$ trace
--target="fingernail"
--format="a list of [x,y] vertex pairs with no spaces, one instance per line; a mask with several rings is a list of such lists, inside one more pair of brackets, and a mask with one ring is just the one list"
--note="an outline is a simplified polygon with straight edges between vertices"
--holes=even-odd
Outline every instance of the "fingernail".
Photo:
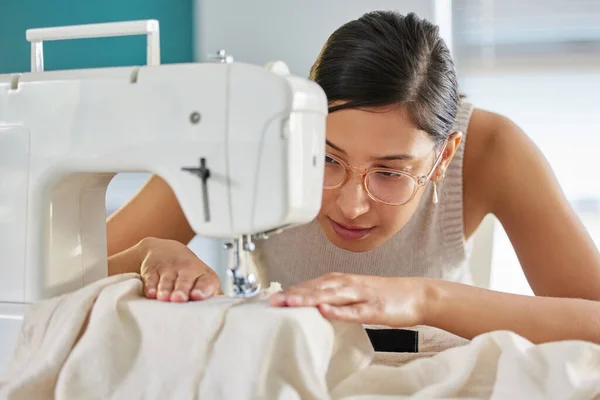
[[194,296],[203,298],[205,297],[205,293],[202,291],[198,289],[196,289],[192,291],[192,293]]
[[302,303],[303,299],[303,297],[299,295],[293,295],[288,298],[288,303],[297,304],[298,304]]
[[156,295],[156,289],[152,288],[150,288],[149,290],[148,288],[147,294],[148,296],[152,296]]
[[183,292],[178,290],[178,291],[173,292],[171,299],[177,301],[188,301],[188,299],[187,295]]
[[285,296],[282,294],[278,293],[271,295],[271,300],[274,302],[281,302],[285,301]]
[[162,298],[167,297],[169,297],[169,292],[165,291],[159,291],[158,293],[158,297]]

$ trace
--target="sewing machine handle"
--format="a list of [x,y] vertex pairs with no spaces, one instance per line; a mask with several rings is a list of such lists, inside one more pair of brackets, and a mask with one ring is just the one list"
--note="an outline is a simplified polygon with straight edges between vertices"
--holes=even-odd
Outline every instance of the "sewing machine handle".
[[136,35],[147,35],[147,65],[160,65],[160,53],[159,24],[157,20],[141,20],[139,21],[131,21],[67,26],[30,29],[26,31],[26,38],[31,44],[31,72],[44,72],[43,41],[75,39],[108,37]]

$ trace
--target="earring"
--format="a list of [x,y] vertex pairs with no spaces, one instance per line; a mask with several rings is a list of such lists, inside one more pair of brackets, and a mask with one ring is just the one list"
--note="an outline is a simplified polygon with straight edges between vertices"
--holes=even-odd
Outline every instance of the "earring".
[[439,201],[438,197],[437,182],[435,181],[433,181],[433,204],[438,204]]

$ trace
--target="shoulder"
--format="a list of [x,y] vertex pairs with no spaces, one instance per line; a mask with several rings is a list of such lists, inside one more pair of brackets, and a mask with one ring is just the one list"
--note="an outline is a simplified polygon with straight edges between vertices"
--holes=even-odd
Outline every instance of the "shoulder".
[[524,133],[515,123],[505,116],[481,109],[474,108],[468,124],[464,153],[463,170],[463,203],[465,219],[465,234],[472,234],[485,215],[493,212],[494,204],[498,199],[500,190],[510,179],[506,173],[508,165],[511,161],[511,154],[515,156],[515,152],[531,151],[532,144]]
[[481,149],[491,149],[497,140],[508,134],[509,135],[513,134],[521,129],[515,123],[506,116],[478,108],[474,108],[468,124],[468,131],[467,146],[474,150]]
[[523,156],[537,156],[541,155],[535,145],[519,126],[506,116],[480,109],[474,109],[468,125],[465,147],[465,179],[484,178],[483,173],[487,177],[490,172],[495,174],[508,164],[512,164]]

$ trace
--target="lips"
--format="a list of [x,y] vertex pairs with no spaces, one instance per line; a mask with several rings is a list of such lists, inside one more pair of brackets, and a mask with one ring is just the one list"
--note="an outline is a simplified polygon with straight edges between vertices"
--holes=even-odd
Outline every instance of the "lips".
[[367,228],[361,227],[357,227],[344,225],[334,221],[334,220],[330,219],[330,222],[334,231],[342,238],[348,240],[359,240],[363,238],[369,234],[373,229],[373,227]]

